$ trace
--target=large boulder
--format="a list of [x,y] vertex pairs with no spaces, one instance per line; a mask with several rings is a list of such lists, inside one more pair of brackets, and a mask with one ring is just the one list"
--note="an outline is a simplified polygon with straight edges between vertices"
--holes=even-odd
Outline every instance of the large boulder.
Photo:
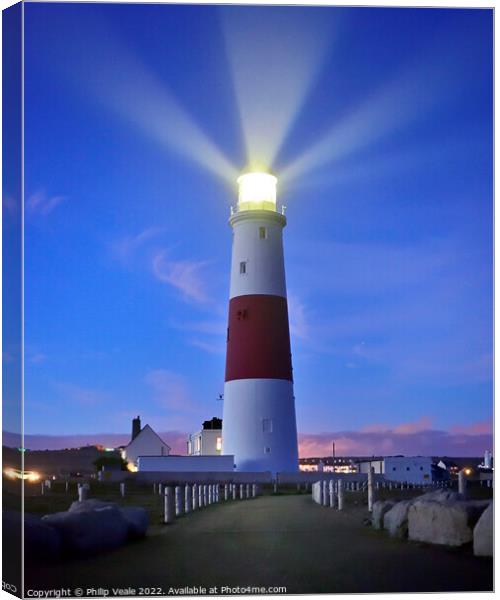
[[82,502],[76,501],[71,504],[68,512],[84,512],[97,510],[101,510],[107,507],[112,507],[118,509],[126,521],[128,529],[128,538],[135,539],[145,536],[149,525],[149,519],[147,511],[141,507],[119,507],[116,503],[104,501],[96,499],[89,499]]
[[473,540],[473,528],[485,507],[485,503],[481,502],[451,501],[440,502],[433,500],[418,498],[411,503],[408,512],[408,536],[410,540],[450,546],[461,546]]
[[128,525],[128,534],[130,539],[137,539],[145,536],[149,525],[149,517],[147,511],[141,507],[122,507],[120,510]]
[[384,514],[383,521],[383,527],[392,537],[405,538],[408,536],[408,512],[413,500],[406,500],[398,502]]
[[96,499],[87,499],[83,501],[75,501],[70,505],[69,512],[85,512],[93,510],[97,510],[105,508],[110,506],[117,507],[116,503],[108,501],[104,501]]
[[483,512],[473,530],[473,545],[474,555],[479,556],[493,556],[493,503],[491,502],[487,508]]
[[61,536],[64,547],[69,553],[88,556],[119,547],[127,541],[129,526],[125,518],[116,506],[109,505],[91,510],[76,510],[45,515],[41,520],[46,524],[58,530]]
[[384,501],[378,501],[374,502],[372,510],[372,524],[373,528],[378,529],[383,529],[383,523],[384,515],[394,506],[395,502],[391,500],[386,500]]
[[446,489],[438,489],[418,496],[415,500],[426,500],[439,502],[458,501],[464,499],[462,495],[456,492]]

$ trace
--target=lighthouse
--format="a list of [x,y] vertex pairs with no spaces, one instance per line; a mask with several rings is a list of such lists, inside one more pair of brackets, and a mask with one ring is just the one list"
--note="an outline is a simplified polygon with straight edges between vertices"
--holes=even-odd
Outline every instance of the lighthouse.
[[234,455],[236,471],[251,471],[292,472],[298,470],[298,452],[290,340],[283,248],[283,229],[287,223],[283,211],[278,211],[276,203],[277,178],[268,173],[246,173],[238,178],[239,193],[237,206],[232,209],[229,221],[233,234],[223,414],[223,454]]

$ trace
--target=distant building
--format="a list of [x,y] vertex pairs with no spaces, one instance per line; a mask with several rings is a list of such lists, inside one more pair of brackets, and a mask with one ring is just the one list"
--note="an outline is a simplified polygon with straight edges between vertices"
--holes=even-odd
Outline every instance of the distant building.
[[171,449],[166,442],[164,442],[154,430],[148,424],[141,428],[140,417],[133,420],[132,438],[129,444],[121,449],[122,458],[128,463],[129,469],[134,470],[137,466],[137,461],[139,456],[168,456]]
[[299,470],[302,472],[320,472],[318,471],[337,473],[353,473],[357,472],[357,467],[353,459],[348,457],[324,457],[322,458],[303,458],[299,459]]
[[221,455],[222,451],[222,419],[214,417],[212,419],[204,422],[201,430],[190,435],[187,442],[187,452],[189,456],[208,456]]
[[359,463],[359,473],[368,473],[370,467],[373,467],[375,474],[383,474],[387,480],[392,481],[414,483],[431,483],[433,480],[433,461],[432,457],[415,457],[394,456],[390,457],[379,457],[361,461]]

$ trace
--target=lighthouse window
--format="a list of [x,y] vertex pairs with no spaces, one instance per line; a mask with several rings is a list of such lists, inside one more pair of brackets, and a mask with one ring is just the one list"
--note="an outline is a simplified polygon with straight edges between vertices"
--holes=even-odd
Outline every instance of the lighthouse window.
[[265,450],[266,455],[267,454],[271,453],[271,448],[269,447],[265,447],[264,452]]
[[263,419],[263,432],[266,433],[272,433],[273,429],[273,423],[272,419]]
[[242,261],[241,263],[240,261],[240,274],[246,274],[246,261]]
[[262,239],[267,239],[267,228],[265,227],[259,227],[259,238]]

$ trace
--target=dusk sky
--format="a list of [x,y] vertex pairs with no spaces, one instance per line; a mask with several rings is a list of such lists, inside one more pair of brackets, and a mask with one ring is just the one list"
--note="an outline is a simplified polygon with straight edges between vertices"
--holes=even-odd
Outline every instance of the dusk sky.
[[[491,445],[493,353],[492,255],[492,10],[62,4],[25,5],[25,223],[26,433],[46,436],[83,435],[79,440],[112,440],[129,431],[131,418],[138,414],[179,451],[185,451],[184,433],[196,430],[204,419],[222,415],[226,324],[231,244],[229,209],[236,200],[236,177],[248,165],[271,168],[278,178],[278,198],[286,207],[285,252],[298,426],[302,456],[329,453],[334,439],[339,454],[416,453],[480,454]],[[10,223],[7,209],[4,227],[16,227],[14,212]],[[6,204],[19,201],[12,190]]]

